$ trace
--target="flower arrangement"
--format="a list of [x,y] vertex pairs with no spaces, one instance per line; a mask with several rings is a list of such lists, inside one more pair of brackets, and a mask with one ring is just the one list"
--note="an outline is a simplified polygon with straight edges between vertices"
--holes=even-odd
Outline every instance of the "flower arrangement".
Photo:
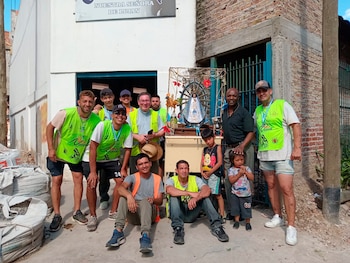
[[[175,112],[175,108],[181,104],[181,99],[179,98],[175,98],[175,95],[173,94],[167,93],[166,96],[166,107],[169,108],[173,108],[174,113]],[[174,80],[173,83],[174,88],[175,86],[175,94],[178,94],[178,88],[182,86],[182,84],[178,81]]]

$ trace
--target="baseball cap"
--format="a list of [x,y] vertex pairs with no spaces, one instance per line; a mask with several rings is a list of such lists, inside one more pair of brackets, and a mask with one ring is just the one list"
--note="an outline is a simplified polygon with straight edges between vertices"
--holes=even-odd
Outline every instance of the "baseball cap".
[[255,86],[255,90],[258,90],[260,88],[266,89],[266,90],[271,88],[270,83],[265,80],[261,80],[257,82]]
[[126,114],[126,109],[122,104],[118,104],[114,106],[112,112],[115,113],[124,113],[125,116]]
[[125,96],[126,95],[131,96],[131,92],[129,90],[125,89],[120,92],[120,97]]
[[100,93],[100,97],[112,95],[114,95],[113,91],[109,88],[105,88],[101,90]]

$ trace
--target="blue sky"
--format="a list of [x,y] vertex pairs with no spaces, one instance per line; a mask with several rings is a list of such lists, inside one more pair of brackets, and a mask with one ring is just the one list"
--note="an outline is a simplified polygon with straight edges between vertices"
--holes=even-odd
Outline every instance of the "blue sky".
[[[4,7],[5,31],[10,31],[11,29],[11,9],[15,10],[19,9],[20,4],[20,0],[4,0]],[[338,0],[338,14],[344,18],[345,19],[350,21],[350,0]]]
[[10,31],[11,29],[11,10],[19,10],[20,0],[4,0],[4,27],[5,31]]
[[350,21],[350,1],[348,0],[338,0],[338,14],[344,18],[345,19],[349,21]]

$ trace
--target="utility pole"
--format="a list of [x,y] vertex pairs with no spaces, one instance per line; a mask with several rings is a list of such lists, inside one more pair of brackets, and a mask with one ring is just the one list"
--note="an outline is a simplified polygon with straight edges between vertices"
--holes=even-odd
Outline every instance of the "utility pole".
[[0,128],[0,143],[4,145],[5,146],[7,146],[7,97],[6,76],[6,62],[5,45],[4,22],[4,1],[0,0]]
[[339,120],[339,87],[338,74],[339,66],[338,43],[338,29],[339,25],[338,12],[338,0],[323,0],[322,25],[322,55],[323,59],[322,66],[323,113],[324,161],[324,176],[323,201],[322,210],[324,218],[333,223],[339,223],[340,196],[340,172],[341,158],[340,143]]

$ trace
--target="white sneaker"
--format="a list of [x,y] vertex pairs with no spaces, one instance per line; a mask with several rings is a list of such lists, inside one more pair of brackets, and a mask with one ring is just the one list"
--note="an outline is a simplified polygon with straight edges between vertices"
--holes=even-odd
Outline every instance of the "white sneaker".
[[109,211],[108,215],[108,219],[113,221],[117,220],[116,219],[117,212],[113,212]]
[[109,202],[107,201],[102,201],[100,204],[99,208],[102,210],[106,210],[108,208],[109,204]]
[[297,244],[297,232],[296,228],[292,226],[288,226],[286,230],[286,243],[289,245],[293,246]]
[[281,226],[282,224],[282,220],[279,216],[278,214],[275,214],[272,219],[264,224],[265,227],[270,228],[274,228],[278,226]]
[[95,231],[97,228],[97,217],[95,216],[90,216],[88,220],[87,227],[87,231],[92,232],[90,231]]

